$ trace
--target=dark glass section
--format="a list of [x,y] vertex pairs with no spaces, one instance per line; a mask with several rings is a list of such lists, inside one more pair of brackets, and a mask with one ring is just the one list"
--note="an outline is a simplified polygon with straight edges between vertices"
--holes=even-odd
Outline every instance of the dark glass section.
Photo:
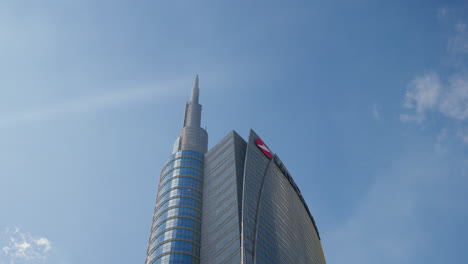
[[240,263],[240,222],[240,212],[242,188],[242,180],[246,143],[237,133],[231,132],[207,153],[205,159],[202,219],[202,233],[200,255],[200,263],[213,263],[236,264]]

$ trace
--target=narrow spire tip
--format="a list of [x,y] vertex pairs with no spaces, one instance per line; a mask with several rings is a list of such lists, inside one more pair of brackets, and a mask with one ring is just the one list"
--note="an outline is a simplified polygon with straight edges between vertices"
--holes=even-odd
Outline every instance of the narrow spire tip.
[[193,103],[198,104],[199,92],[199,79],[198,74],[196,74],[194,82],[194,85],[192,91],[191,99],[191,103]]

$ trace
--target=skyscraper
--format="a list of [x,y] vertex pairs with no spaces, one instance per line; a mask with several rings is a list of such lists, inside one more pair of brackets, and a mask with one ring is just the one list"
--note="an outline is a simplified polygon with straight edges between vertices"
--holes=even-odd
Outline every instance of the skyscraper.
[[177,139],[172,154],[162,169],[147,252],[146,264],[185,263],[219,264],[224,263],[241,264],[288,263],[294,264],[303,263],[321,264],[325,262],[319,234],[313,217],[296,183],[278,156],[272,152],[257,134],[252,129],[247,142],[233,130],[207,153],[208,137],[206,131],[200,127],[201,121],[201,106],[198,102],[199,98],[198,75],[195,79],[190,102],[186,104],[184,124],[181,134]]

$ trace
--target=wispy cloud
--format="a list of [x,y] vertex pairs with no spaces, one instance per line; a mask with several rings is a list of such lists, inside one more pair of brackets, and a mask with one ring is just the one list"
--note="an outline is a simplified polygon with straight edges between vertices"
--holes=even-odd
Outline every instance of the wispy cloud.
[[456,32],[463,33],[465,32],[466,28],[466,24],[462,22],[460,22],[456,24],[455,27]]
[[405,108],[413,111],[413,113],[399,115],[402,122],[413,122],[420,123],[424,121],[428,112],[439,112],[450,119],[464,120],[468,118],[468,75],[464,74],[456,74],[451,76],[447,84],[442,84],[437,73],[429,73],[424,75],[416,77],[408,86],[404,101],[404,106]]
[[52,244],[49,239],[42,237],[34,236],[29,233],[21,231],[17,226],[13,228],[6,228],[1,231],[0,238],[2,253],[0,259],[0,263],[5,264],[44,264],[48,253],[52,248]]
[[[416,77],[408,86],[404,101],[404,107],[411,112],[399,115],[402,122],[412,122],[420,124],[426,120],[426,116],[435,113],[439,113],[445,120],[450,122],[458,131],[457,133],[464,143],[468,145],[468,136],[460,123],[468,119],[468,74],[455,74],[450,77],[447,83],[442,83],[437,73],[430,73]],[[448,133],[447,128],[444,128],[437,136],[435,140],[435,149],[437,153],[444,153],[446,149],[443,144],[447,137]]]
[[455,31],[454,35],[450,38],[448,42],[447,47],[448,52],[456,54],[464,53],[468,53],[468,30],[467,25],[465,22],[459,21],[460,22],[456,23],[454,27]]
[[381,112],[381,108],[382,108],[380,104],[374,103],[373,105],[372,103],[371,110],[372,115],[376,120],[380,120],[382,119]]
[[105,93],[93,94],[88,96],[65,101],[30,109],[25,109],[24,111],[12,113],[0,113],[0,127],[5,127],[15,125],[19,125],[45,121],[63,118],[72,118],[77,115],[109,109],[149,101],[160,100],[177,91],[186,90],[186,83],[181,82],[158,83],[136,87],[120,89]]
[[443,128],[439,133],[436,138],[434,145],[437,154],[443,154],[447,152],[447,148],[445,144],[444,144],[448,137],[448,130],[447,128]]
[[463,142],[463,143],[468,145],[468,129],[466,128],[459,128],[457,132],[457,134],[461,139]]
[[449,84],[446,88],[445,94],[441,99],[439,107],[440,111],[448,117],[460,120],[464,120],[468,118],[468,76],[466,75],[457,74],[451,77]]
[[[448,32],[450,36],[447,42],[447,52],[455,57],[459,56],[463,56],[468,54],[468,22],[466,18],[466,13],[462,10],[466,10],[467,6],[465,3],[465,7],[461,7],[461,6],[449,8],[447,7],[440,8],[437,13],[437,17],[439,18],[441,22],[447,23],[450,27]],[[461,58],[456,58],[457,61]]]
[[404,107],[411,110],[414,110],[414,113],[410,114],[402,114],[400,117],[401,120],[405,122],[415,122],[420,123],[425,120],[425,116],[426,112],[434,109],[437,105],[439,98],[441,90],[441,86],[438,75],[435,73],[429,73],[422,76],[417,77],[408,85],[406,95],[405,93]]
[[449,13],[449,8],[445,7],[441,7],[443,8],[439,8],[437,11],[437,16],[438,18],[442,18],[446,17]]

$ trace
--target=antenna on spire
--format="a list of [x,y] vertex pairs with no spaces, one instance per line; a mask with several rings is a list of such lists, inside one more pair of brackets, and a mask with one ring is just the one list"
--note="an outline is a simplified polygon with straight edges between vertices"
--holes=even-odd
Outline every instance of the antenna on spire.
[[194,87],[198,88],[199,78],[198,74],[196,74],[194,82]]
[[192,91],[191,100],[191,104],[198,104],[199,98],[199,79],[198,74],[196,74],[194,82],[194,85]]

